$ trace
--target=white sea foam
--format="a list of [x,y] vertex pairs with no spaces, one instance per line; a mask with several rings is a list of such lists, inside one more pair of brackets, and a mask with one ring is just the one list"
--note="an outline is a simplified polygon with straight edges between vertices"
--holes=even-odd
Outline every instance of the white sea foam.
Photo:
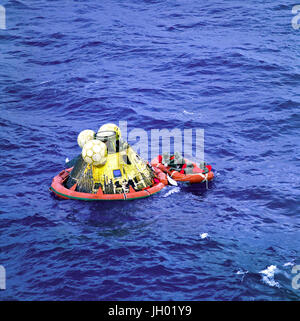
[[208,233],[202,233],[201,235],[200,233],[200,238],[203,239],[207,238],[209,235]]
[[40,82],[40,86],[41,85],[51,82],[51,80],[48,80]]
[[248,273],[248,271],[244,271],[240,270],[235,273],[238,275],[243,275]]
[[263,275],[262,278],[263,282],[269,285],[270,286],[280,287],[279,283],[274,280],[274,276],[275,274],[278,270],[276,266],[275,265],[271,265],[266,269],[259,272],[259,273]]
[[195,114],[193,112],[189,112],[185,110],[183,110],[183,113],[191,115]]
[[292,266],[295,264],[292,262],[288,262],[283,265],[284,267],[288,266]]
[[167,197],[174,193],[176,193],[180,191],[180,188],[179,187],[175,187],[173,188],[167,192],[167,193],[163,195],[163,197]]
[[241,283],[243,281],[245,276],[248,272],[249,271],[245,270],[247,271],[239,270],[235,273],[238,275],[242,275],[241,279]]
[[65,159],[65,163],[68,163],[69,162],[69,158],[68,157]]

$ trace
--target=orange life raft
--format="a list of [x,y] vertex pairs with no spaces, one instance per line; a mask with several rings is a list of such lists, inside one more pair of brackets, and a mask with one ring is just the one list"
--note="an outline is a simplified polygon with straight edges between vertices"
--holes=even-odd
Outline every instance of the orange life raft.
[[157,168],[167,174],[175,180],[178,181],[194,183],[201,183],[208,182],[212,180],[214,176],[213,172],[210,170],[212,169],[211,165],[205,165],[205,169],[204,170],[199,168],[196,163],[192,162],[185,158],[184,159],[185,164],[189,164],[192,166],[191,169],[191,173],[185,173],[185,170],[186,166],[184,166],[179,170],[175,170],[171,167],[167,165],[162,164],[162,158],[159,154],[159,156],[155,158],[151,161],[151,166],[152,164],[153,168]]
[[64,186],[64,183],[67,179],[72,169],[73,168],[69,168],[62,171],[56,176],[53,179],[50,189],[52,191],[59,197],[65,199],[72,199],[89,201],[110,200],[130,200],[149,197],[149,196],[158,192],[168,184],[167,175],[163,171],[158,168],[154,168],[155,173],[157,178],[154,185],[139,191],[135,191],[131,185],[129,188],[129,193],[115,194],[104,194],[100,186],[97,193],[85,193],[76,191],[76,184],[69,189]]

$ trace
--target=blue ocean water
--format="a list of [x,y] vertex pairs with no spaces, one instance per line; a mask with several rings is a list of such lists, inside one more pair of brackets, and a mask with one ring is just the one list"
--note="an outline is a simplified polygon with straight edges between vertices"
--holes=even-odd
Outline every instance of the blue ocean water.
[[[300,300],[300,291],[292,288],[292,267],[300,262],[299,176],[300,80],[299,30],[293,29],[291,25],[293,1],[255,0],[248,1],[144,0],[25,1],[3,0],[0,4],[6,8],[6,30],[0,30],[0,145],[0,264],[6,268],[6,290],[0,291],[1,300]],[[167,187],[153,197],[132,202],[102,203],[59,200],[48,191],[53,177],[63,168],[65,158],[76,156],[80,152],[76,139],[79,132],[87,127],[96,130],[102,123],[127,121],[129,130],[139,127],[149,131],[153,128],[203,128],[205,132],[205,159],[214,167],[215,179],[209,190],[196,186]]]

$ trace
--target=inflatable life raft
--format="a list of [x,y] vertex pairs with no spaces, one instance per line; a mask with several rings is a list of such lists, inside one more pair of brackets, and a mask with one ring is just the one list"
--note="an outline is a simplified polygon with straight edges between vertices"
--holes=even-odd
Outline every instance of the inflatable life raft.
[[127,142],[123,141],[118,127],[113,124],[106,124],[100,128],[97,134],[90,130],[86,130],[80,133],[77,140],[82,150],[80,155],[67,164],[68,168],[61,171],[58,175],[53,178],[50,190],[63,199],[73,199],[89,201],[102,200],[131,200],[147,197],[158,192],[168,184],[167,175],[161,169],[152,167],[139,156],[131,147]]
[[201,183],[208,182],[212,180],[214,176],[211,165],[207,165],[204,161],[199,168],[196,163],[189,160],[180,156],[180,154],[176,153],[173,156],[166,153],[155,158],[151,162],[152,168],[157,168],[168,175],[176,181],[179,181],[193,183]]

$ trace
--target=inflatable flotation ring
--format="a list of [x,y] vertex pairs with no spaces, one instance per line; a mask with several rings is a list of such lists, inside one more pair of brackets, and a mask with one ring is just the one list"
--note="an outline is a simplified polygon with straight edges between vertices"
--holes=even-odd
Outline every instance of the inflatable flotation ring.
[[168,184],[167,175],[163,171],[158,168],[153,168],[138,155],[131,147],[128,143],[122,140],[119,128],[113,124],[106,124],[101,127],[97,134],[91,130],[85,130],[80,133],[77,140],[78,144],[82,149],[81,154],[67,164],[68,168],[61,171],[58,175],[53,178],[50,190],[60,197],[65,199],[92,200],[129,200],[147,197],[158,192]]
[[198,167],[196,163],[182,157],[176,152],[175,155],[164,154],[164,156],[160,155],[152,160],[151,164],[153,168],[157,168],[167,174],[176,181],[188,182],[193,183],[197,183],[208,182],[212,180],[214,176],[211,165],[208,165],[204,162],[201,167],[202,168]]
[[88,193],[80,192],[76,191],[76,182],[69,190],[65,185],[73,168],[69,168],[62,171],[56,176],[53,179],[50,189],[53,192],[59,197],[65,199],[70,199],[90,201],[105,200],[130,200],[148,197],[158,192],[167,185],[167,179],[166,174],[159,169],[158,168],[154,168],[157,178],[154,185],[144,189],[140,191],[135,191],[132,186],[129,186],[129,193],[113,194],[104,194],[102,189],[103,188],[99,187],[97,193]]

